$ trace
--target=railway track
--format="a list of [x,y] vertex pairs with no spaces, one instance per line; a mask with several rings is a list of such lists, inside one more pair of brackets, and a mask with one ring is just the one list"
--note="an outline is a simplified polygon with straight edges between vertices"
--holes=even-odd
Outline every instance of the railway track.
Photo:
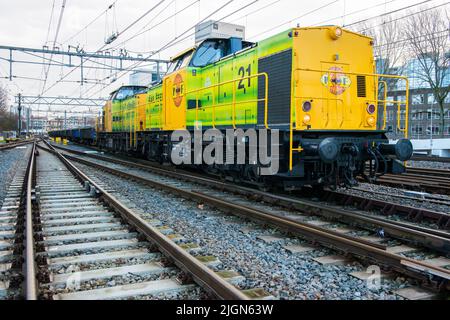
[[[435,211],[414,207],[401,205],[397,203],[377,200],[330,190],[325,190],[320,196],[321,200],[337,203],[341,205],[353,205],[363,211],[375,210],[384,216],[396,215],[405,217],[409,222],[419,223],[423,221],[434,224],[439,228],[446,230],[450,230],[450,215],[444,212]],[[55,148],[82,156],[118,164],[134,168],[145,170],[159,174],[166,175],[173,177],[179,177],[196,182],[207,183],[212,186],[216,186],[217,180],[190,172],[178,169],[173,170],[166,167],[154,164],[150,162],[137,159],[130,161],[123,157],[118,157],[93,153],[87,153],[82,151],[54,145]],[[287,202],[290,201],[286,208],[290,208],[290,203],[296,203],[297,206],[306,210],[320,211],[320,205],[305,199],[300,200],[289,196]],[[254,193],[259,195],[265,199],[274,203],[278,203],[278,198],[274,197],[272,193],[258,191],[253,189],[243,188],[238,188],[242,194],[252,195]],[[234,190],[237,185],[232,185],[220,184],[225,185],[228,190]],[[283,194],[278,195],[283,199]],[[314,197],[319,195],[310,195]],[[414,200],[420,200],[415,197]]]
[[438,162],[449,163],[450,161],[450,157],[433,157],[425,156],[413,155],[412,159],[410,160],[417,161],[423,161]]
[[211,269],[198,257],[193,256],[163,233],[157,224],[153,225],[128,208],[100,185],[84,174],[62,155],[51,150],[38,152],[34,143],[27,168],[17,174],[5,204],[16,204],[4,207],[1,212],[0,255],[1,267],[0,298],[7,299],[127,299],[141,297],[154,298],[193,297],[200,298],[205,296],[226,299],[248,299],[255,292],[243,292],[231,284],[232,277],[226,279]]
[[[22,296],[22,284],[24,279],[22,270],[23,264],[23,255],[24,249],[23,242],[25,235],[25,218],[27,205],[24,201],[26,200],[26,195],[22,193],[25,190],[24,185],[28,184],[27,168],[31,162],[24,162],[18,167],[6,194],[0,212],[0,299],[8,297],[13,299]],[[32,151],[30,147],[27,158],[31,160]]]
[[[275,195],[206,178],[166,169],[150,167],[117,159],[113,161],[98,155],[82,155],[87,158],[67,155],[70,159],[109,173],[185,197],[203,204],[207,204],[227,212],[277,227],[284,231],[307,238],[326,246],[343,251],[366,261],[371,261],[417,279],[426,286],[447,290],[450,271],[445,268],[450,262],[446,257],[438,256],[424,261],[408,258],[406,252],[420,249],[411,247],[412,243],[420,247],[427,247],[439,252],[448,253],[450,240],[449,233],[382,219],[375,219],[369,216],[336,208],[316,204],[291,197]],[[358,231],[351,227],[352,223],[364,227],[368,230],[382,229],[389,238],[400,241],[399,245],[390,246],[386,240],[372,236],[357,236]],[[336,222],[347,222],[348,226],[336,226]],[[183,184],[180,188],[180,179],[196,185]],[[151,176],[141,173],[143,171],[151,172]],[[94,162],[86,157],[97,158]],[[291,211],[279,210],[290,207]],[[101,164],[101,158],[107,163]],[[122,165],[129,168],[120,168]],[[270,203],[271,207],[264,203]]]
[[25,145],[34,142],[34,139],[32,139],[30,140],[20,141],[7,143],[5,144],[0,144],[0,151],[11,149],[16,147]]
[[398,175],[387,174],[376,179],[375,183],[394,187],[408,188],[412,190],[423,191],[436,194],[450,195],[450,171],[448,170],[427,169],[415,168],[408,168],[406,173]]

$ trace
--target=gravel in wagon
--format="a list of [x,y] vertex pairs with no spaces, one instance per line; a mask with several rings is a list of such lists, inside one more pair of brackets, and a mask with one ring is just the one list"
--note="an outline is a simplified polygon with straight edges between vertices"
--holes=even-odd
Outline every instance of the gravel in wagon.
[[291,254],[281,246],[286,245],[309,244],[298,238],[284,236],[281,241],[266,243],[258,239],[258,235],[281,234],[277,230],[264,228],[236,217],[227,215],[206,206],[131,182],[77,163],[78,167],[89,175],[97,177],[105,185],[114,190],[117,197],[124,198],[145,213],[145,219],[157,219],[185,238],[186,242],[196,243],[203,249],[197,254],[212,255],[218,258],[221,263],[216,269],[237,271],[246,278],[239,285],[240,289],[262,288],[278,299],[402,299],[392,291],[412,285],[403,277],[395,277],[383,279],[380,287],[376,289],[369,289],[366,282],[350,276],[350,272],[366,270],[358,261],[347,265],[320,265],[311,258],[338,253],[324,248],[302,253]]

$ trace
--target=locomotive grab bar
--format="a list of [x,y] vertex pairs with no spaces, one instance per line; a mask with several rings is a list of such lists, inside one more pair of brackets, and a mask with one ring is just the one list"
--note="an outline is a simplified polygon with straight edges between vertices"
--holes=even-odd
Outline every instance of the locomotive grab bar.
[[[250,79],[254,78],[259,79],[259,77],[264,77],[265,89],[265,94],[264,98],[260,99],[254,99],[239,101],[239,103],[246,104],[253,103],[264,102],[264,124],[266,129],[269,129],[268,120],[268,74],[265,72],[248,76],[237,78],[230,80],[210,85],[211,86],[204,87],[186,92],[184,96],[195,94],[195,99],[196,103],[195,107],[196,111],[195,124],[196,126],[198,122],[198,117],[199,101],[198,96],[201,91],[211,90],[212,98],[212,125],[215,129],[216,126],[215,121],[216,108],[231,105],[232,107],[232,124],[234,129],[236,129],[236,86],[236,82]],[[215,103],[216,99],[215,91],[210,89],[218,88],[228,84],[233,84],[232,97],[232,102],[224,103]]]
[[[367,99],[366,102],[373,102],[378,106],[379,103],[383,103],[383,131],[386,126],[386,118],[387,114],[386,107],[386,102],[391,102],[397,104],[397,127],[398,131],[403,132],[406,139],[408,136],[408,127],[409,105],[409,82],[408,78],[404,76],[369,73],[363,73],[335,70],[326,70],[303,68],[295,68],[292,72],[292,78],[291,95],[293,98],[293,102],[291,105],[290,116],[290,124],[289,169],[292,172],[293,164],[293,151],[302,151],[302,147],[296,148],[293,147],[293,136],[294,126],[294,122],[297,121],[297,113],[296,100],[305,97],[299,97],[294,94],[297,79],[296,79],[295,75],[300,72],[310,72],[325,73],[329,76],[330,74],[337,73],[346,75],[374,77],[376,85],[375,92],[375,99]],[[387,81],[379,80],[379,78],[397,79],[405,81],[405,101],[387,101]],[[378,82],[381,82],[385,87],[383,100],[378,100],[379,90]],[[400,117],[402,105],[405,105],[405,127],[401,128],[401,121]],[[329,101],[330,100],[341,100],[339,99],[333,99],[326,97],[316,97],[313,99],[321,99]],[[327,87],[330,85],[328,81]]]

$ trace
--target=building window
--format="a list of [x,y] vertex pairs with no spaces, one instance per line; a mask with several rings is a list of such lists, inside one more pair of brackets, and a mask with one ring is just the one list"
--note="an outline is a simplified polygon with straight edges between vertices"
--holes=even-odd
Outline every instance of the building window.
[[440,112],[435,111],[433,112],[434,114],[434,119],[436,120],[440,120]]
[[424,104],[424,94],[416,94],[412,95],[412,103],[413,105]]
[[421,135],[423,133],[423,129],[422,127],[418,125],[415,125],[411,127],[411,133],[417,135]]
[[[438,135],[440,133],[440,129],[439,126],[433,126],[432,130],[432,134],[434,135]],[[431,132],[431,126],[428,126],[427,128],[427,132],[425,133],[430,134]]]
[[449,92],[444,100],[444,103],[450,103],[450,94]]
[[401,104],[405,104],[404,103],[406,100],[406,96],[404,95],[400,96],[397,96],[396,101],[400,102]]
[[424,115],[423,111],[417,111],[416,114],[416,120],[422,120],[424,119]]
[[401,120],[405,120],[406,118],[406,110],[401,110],[400,113],[400,118]]
[[447,125],[444,132],[445,135],[450,135],[450,125]]
[[446,110],[444,113],[444,119],[450,119],[450,110]]
[[[388,96],[387,99],[387,101],[394,101],[394,97],[392,96]],[[395,105],[391,102],[387,102],[386,105],[388,106],[392,106]]]
[[430,104],[435,104],[437,103],[434,95],[435,94],[429,93],[427,97],[427,103]]

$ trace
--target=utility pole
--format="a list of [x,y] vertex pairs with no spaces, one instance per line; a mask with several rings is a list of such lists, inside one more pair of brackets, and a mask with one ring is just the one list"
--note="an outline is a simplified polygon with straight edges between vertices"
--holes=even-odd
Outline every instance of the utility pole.
[[431,111],[430,128],[430,154],[432,157],[433,153],[433,116],[434,118],[433,110],[433,106],[431,103]]
[[64,130],[68,129],[67,128],[67,120],[66,111],[64,111]]
[[21,112],[22,108],[21,103],[21,93],[19,93],[18,96],[18,137],[20,137],[21,131],[21,127],[22,123],[21,122]]
[[27,121],[26,126],[27,130],[25,131],[27,131],[27,135],[31,134],[30,133],[30,108],[25,109],[27,110]]

